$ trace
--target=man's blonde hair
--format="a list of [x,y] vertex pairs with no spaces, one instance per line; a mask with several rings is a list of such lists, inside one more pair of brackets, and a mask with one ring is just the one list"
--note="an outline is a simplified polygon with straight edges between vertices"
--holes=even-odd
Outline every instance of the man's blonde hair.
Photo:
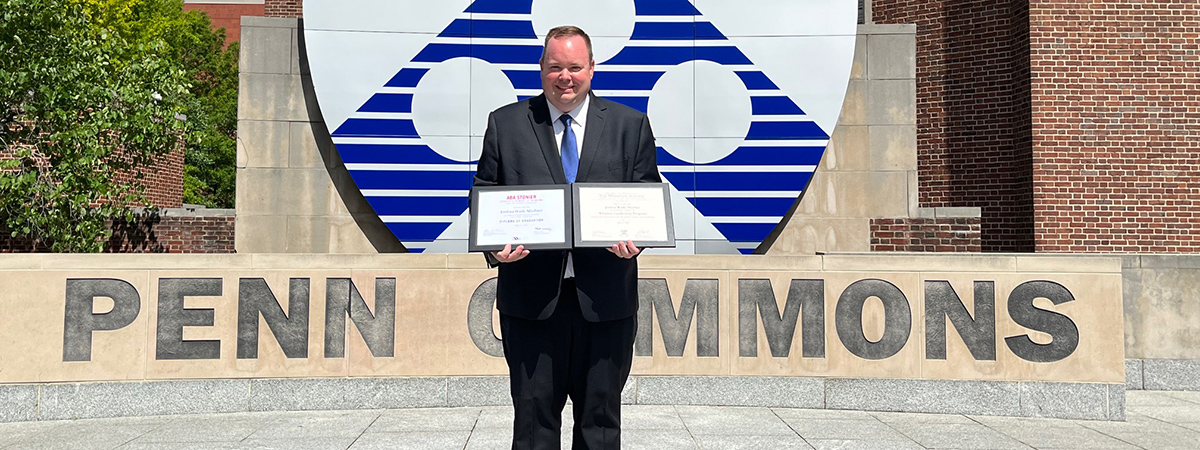
[[580,28],[575,26],[567,25],[555,27],[549,30],[544,41],[543,50],[541,61],[545,61],[546,49],[550,41],[557,38],[565,38],[575,36],[581,36],[586,45],[590,61],[594,59],[590,37]]

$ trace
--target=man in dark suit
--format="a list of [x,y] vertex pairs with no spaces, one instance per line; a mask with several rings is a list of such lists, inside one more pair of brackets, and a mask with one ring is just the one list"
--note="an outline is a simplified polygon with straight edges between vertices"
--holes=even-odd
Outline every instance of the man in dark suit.
[[[504,352],[509,371],[515,413],[513,449],[559,449],[561,413],[569,396],[574,404],[573,448],[614,449],[620,448],[620,395],[630,373],[636,328],[638,247],[626,240],[606,249],[576,249],[569,251],[529,251],[520,246],[488,254],[489,262],[499,266],[497,298]],[[656,164],[656,147],[646,114],[590,94],[590,84],[594,67],[590,38],[577,27],[557,27],[548,32],[540,65],[544,94],[500,108],[490,114],[475,180],[475,186],[565,184],[576,182],[662,182]]]

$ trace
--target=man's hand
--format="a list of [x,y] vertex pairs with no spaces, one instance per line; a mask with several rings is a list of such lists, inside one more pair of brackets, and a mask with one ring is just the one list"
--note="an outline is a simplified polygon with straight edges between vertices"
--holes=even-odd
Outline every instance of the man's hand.
[[493,253],[497,260],[502,263],[506,263],[518,261],[528,255],[530,252],[524,249],[523,245],[519,245],[514,249],[511,248],[511,244],[506,244],[504,249]]
[[620,241],[607,249],[609,251],[624,259],[628,259],[632,258],[640,253],[640,249],[634,245],[633,241]]

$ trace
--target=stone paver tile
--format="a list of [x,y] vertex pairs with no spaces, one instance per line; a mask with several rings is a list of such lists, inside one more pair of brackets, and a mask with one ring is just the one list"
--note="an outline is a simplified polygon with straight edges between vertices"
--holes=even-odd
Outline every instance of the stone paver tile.
[[58,425],[47,428],[37,433],[27,434],[11,443],[4,450],[69,448],[74,449],[112,449],[138,438],[171,421],[171,417],[151,416],[149,417],[125,418],[87,419],[71,421],[58,421]]
[[1135,446],[1148,449],[1186,449],[1191,450],[1200,449],[1200,433],[1185,428],[1172,426],[1169,428],[1165,427],[1154,429],[1143,428],[1133,431],[1097,430],[1107,435]]
[[645,429],[650,430],[656,429],[673,430],[685,430],[684,424],[675,407],[671,405],[624,405],[621,411],[621,422],[623,430]]
[[[625,450],[695,450],[699,448],[692,436],[684,430],[622,430],[621,443],[621,448]],[[564,445],[564,450],[570,446]]]
[[366,411],[313,411],[277,413],[270,416],[265,422],[262,427],[250,435],[248,439],[277,439],[300,438],[312,436],[331,437],[358,436],[375,420],[380,416],[381,411],[375,410]]
[[1200,392],[1188,391],[1167,391],[1162,394],[1175,399],[1183,400],[1190,403],[1200,405]]
[[61,425],[39,434],[43,436],[93,436],[116,435],[131,438],[140,436],[169,423],[174,418],[159,416],[151,416],[147,417],[86,419],[66,421],[60,421]]
[[809,450],[813,448],[802,438],[798,436],[777,435],[767,436],[699,435],[694,437],[701,450],[759,450],[763,449],[782,450]]
[[914,442],[894,441],[871,441],[834,439],[822,440],[810,439],[806,441],[816,450],[924,450],[924,448]]
[[1044,426],[1038,423],[1030,423],[1022,427],[993,428],[999,432],[1033,447],[1041,449],[1051,448],[1094,449],[1136,449],[1139,448],[1095,430],[1079,426],[1073,428],[1060,426]]
[[133,442],[117,447],[117,450],[238,450],[252,448],[240,441],[238,442],[158,442],[144,443]]
[[384,412],[367,428],[366,433],[385,432],[440,431],[470,431],[475,427],[481,412],[481,408],[429,408],[390,410]]
[[863,411],[839,410],[809,409],[791,408],[771,408],[781,418],[789,417],[796,418],[833,420],[862,420],[873,421],[877,419],[870,413]]
[[1156,391],[1127,391],[1126,402],[1128,409],[1133,410],[1141,407],[1166,406],[1187,406],[1190,402],[1170,395],[1166,392]]
[[895,412],[871,412],[870,415],[880,421],[887,423],[925,423],[972,424],[976,422],[967,416],[951,414],[911,413]]
[[243,440],[259,429],[260,424],[252,422],[242,423],[226,423],[222,424],[202,423],[190,424],[175,422],[151,431],[133,440],[132,443],[177,443],[192,442],[196,443],[209,442],[219,442],[223,441],[234,442]]
[[929,448],[954,449],[1014,449],[1027,450],[1029,446],[980,424],[926,423],[899,422],[889,424],[895,429],[924,447]]
[[355,437],[313,437],[300,439],[293,438],[283,439],[248,439],[241,442],[237,449],[254,450],[343,450],[350,446],[354,441]]
[[909,439],[886,424],[880,421],[850,420],[827,420],[805,419],[797,420],[789,418],[785,420],[794,431],[806,439],[834,439],[888,441],[908,441]]
[[1020,417],[996,416],[970,416],[969,418],[973,421],[995,429],[1019,429],[1029,426],[1034,426],[1040,428],[1081,428],[1080,421],[1062,419],[1042,418]]
[[737,435],[784,435],[795,434],[789,426],[769,409],[765,408],[737,407],[682,406],[676,406],[677,411],[691,435],[714,434]]
[[176,416],[172,421],[165,423],[134,440],[130,444],[151,443],[166,443],[239,441],[246,438],[274,416],[269,413],[229,413],[227,414],[212,414]]
[[476,428],[470,435],[466,445],[465,450],[509,450],[511,447],[512,430],[505,428]]
[[375,450],[379,449],[394,450],[457,449],[465,448],[471,432],[465,431],[433,432],[429,431],[419,431],[417,432],[391,433],[374,433],[364,434],[349,447],[350,450]]
[[1188,406],[1149,407],[1138,408],[1137,413],[1168,422],[1174,423],[1193,422],[1200,422],[1200,406],[1196,405]]
[[1174,425],[1195,431],[1200,431],[1200,422],[1173,422]]
[[68,437],[51,439],[33,438],[25,439],[4,447],[4,450],[110,450],[115,449],[128,442],[128,438],[116,437],[103,437],[95,436],[81,440]]
[[0,423],[0,448],[19,441],[29,436],[40,434],[62,425],[64,421],[47,421],[43,422],[28,422],[6,423]]
[[512,406],[490,406],[481,408],[481,413],[475,426],[476,429],[485,428],[503,428],[509,430],[513,427],[514,414]]
[[1080,426],[1101,432],[1108,435],[1115,436],[1144,433],[1185,432],[1194,432],[1179,424],[1174,424],[1142,415],[1128,415],[1125,421],[1077,421]]

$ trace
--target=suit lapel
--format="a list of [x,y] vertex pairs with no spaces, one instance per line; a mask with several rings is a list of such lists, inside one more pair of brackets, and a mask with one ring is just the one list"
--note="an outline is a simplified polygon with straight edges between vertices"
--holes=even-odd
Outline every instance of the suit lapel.
[[545,96],[543,94],[530,99],[530,111],[528,116],[535,135],[547,164],[549,172],[556,184],[567,184],[559,152],[557,148],[549,110]]
[[601,144],[604,135],[606,108],[604,101],[589,93],[589,108],[580,161],[580,165],[577,176],[577,181],[586,181],[597,154],[602,149]]

